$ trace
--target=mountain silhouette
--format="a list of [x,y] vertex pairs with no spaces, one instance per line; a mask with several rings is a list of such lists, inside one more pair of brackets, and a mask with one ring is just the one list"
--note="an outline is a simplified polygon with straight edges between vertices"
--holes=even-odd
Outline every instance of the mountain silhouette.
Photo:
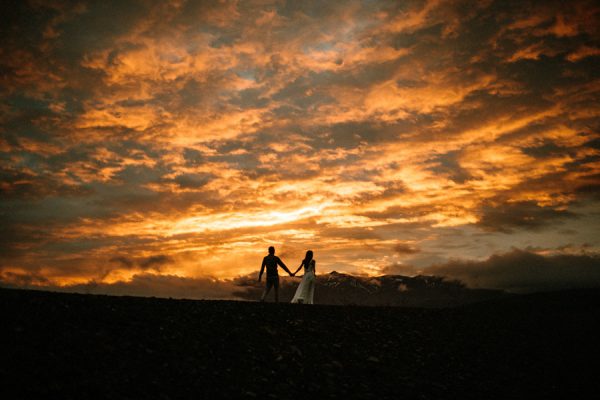
[[[485,300],[509,296],[509,294],[501,290],[487,289],[475,289],[469,288],[459,281],[453,280],[448,280],[443,277],[422,275],[412,277],[400,275],[386,275],[374,277],[357,276],[334,271],[330,273],[317,276],[317,280],[315,292],[315,304],[345,305],[393,306],[438,308],[443,307],[452,307]],[[248,280],[238,283],[240,290],[233,292],[236,296],[246,300],[255,300],[259,298],[263,286],[252,281]],[[280,292],[280,301],[289,301],[293,296],[298,280],[283,277]]]

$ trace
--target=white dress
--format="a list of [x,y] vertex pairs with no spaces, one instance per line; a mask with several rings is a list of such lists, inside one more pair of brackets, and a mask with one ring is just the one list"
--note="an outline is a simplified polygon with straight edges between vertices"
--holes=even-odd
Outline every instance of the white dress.
[[294,303],[313,304],[314,291],[316,278],[315,273],[315,261],[314,259],[309,262],[309,267],[304,266],[304,274],[302,279],[291,302]]

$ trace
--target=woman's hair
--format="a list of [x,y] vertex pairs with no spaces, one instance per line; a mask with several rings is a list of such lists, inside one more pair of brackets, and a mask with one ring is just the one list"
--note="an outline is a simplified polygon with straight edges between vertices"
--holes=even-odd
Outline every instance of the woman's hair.
[[305,265],[308,265],[312,259],[313,258],[313,254],[312,250],[308,250],[306,253],[305,259],[303,261]]

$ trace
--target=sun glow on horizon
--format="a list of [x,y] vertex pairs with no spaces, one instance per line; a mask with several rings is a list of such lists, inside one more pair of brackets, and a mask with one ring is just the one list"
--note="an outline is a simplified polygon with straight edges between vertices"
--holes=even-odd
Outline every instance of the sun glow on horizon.
[[474,3],[466,15],[457,2],[430,0],[351,2],[272,1],[146,2],[134,6],[127,0],[104,6],[84,0],[79,7],[66,2],[22,2],[8,6],[6,35],[0,56],[3,84],[0,107],[0,282],[70,285],[91,282],[146,284],[157,275],[172,283],[180,278],[232,279],[255,271],[269,244],[291,264],[298,262],[308,248],[315,251],[320,271],[334,270],[368,275],[429,268],[458,259],[480,259],[521,248],[543,255],[559,252],[600,253],[598,223],[600,84],[594,66],[598,59],[600,7],[590,0],[543,3],[491,1]]

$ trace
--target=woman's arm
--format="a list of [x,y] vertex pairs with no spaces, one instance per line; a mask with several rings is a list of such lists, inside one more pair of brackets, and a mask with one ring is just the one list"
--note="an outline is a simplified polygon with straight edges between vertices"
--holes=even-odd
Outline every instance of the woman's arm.
[[298,268],[294,273],[293,275],[294,275],[298,272],[299,272],[303,265],[303,261]]

